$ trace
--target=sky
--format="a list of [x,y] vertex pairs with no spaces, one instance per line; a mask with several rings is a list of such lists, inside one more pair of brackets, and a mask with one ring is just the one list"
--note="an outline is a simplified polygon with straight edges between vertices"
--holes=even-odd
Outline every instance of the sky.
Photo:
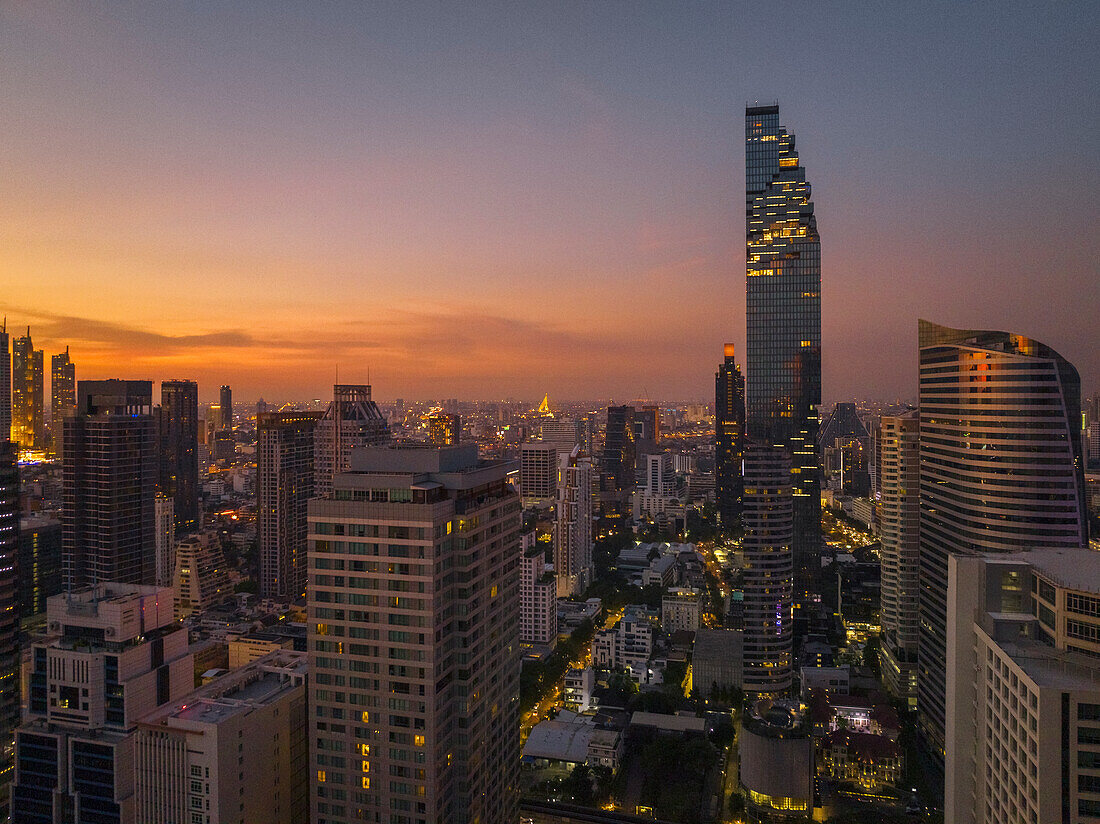
[[811,183],[822,244],[823,400],[915,398],[917,317],[952,326],[1009,330],[1043,340],[1079,367],[1086,396],[1100,389],[1100,284],[1100,70],[1094,54],[1100,4],[612,2],[40,3],[11,0],[0,5],[0,96],[5,114],[0,151],[0,311],[17,334],[29,323],[35,344],[49,355],[69,345],[79,378],[196,378],[204,402],[229,382],[237,399],[327,397],[333,382],[372,382],[376,398],[710,399],[724,342],[744,343],[744,105],[777,101]]

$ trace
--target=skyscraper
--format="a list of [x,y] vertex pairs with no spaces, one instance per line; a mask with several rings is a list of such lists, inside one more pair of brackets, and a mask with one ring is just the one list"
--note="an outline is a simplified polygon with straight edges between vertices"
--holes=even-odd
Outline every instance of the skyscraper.
[[942,753],[944,738],[945,636],[948,556],[955,553],[1020,551],[1040,547],[1079,547],[1087,545],[1088,535],[1080,438],[1076,437],[1081,414],[1080,381],[1076,369],[1050,347],[1024,336],[1002,332],[953,329],[919,321],[920,503],[920,574],[918,674],[918,708],[921,727],[930,743]]
[[198,387],[196,382],[188,380],[168,380],[161,383],[161,405],[157,413],[158,423],[159,455],[158,490],[173,499],[176,534],[183,536],[199,528],[198,433]]
[[622,517],[629,509],[630,495],[635,484],[636,462],[634,425],[634,408],[630,406],[609,406],[607,410],[607,419],[603,452],[600,463],[601,514],[607,517]]
[[6,440],[12,437],[12,366],[9,334],[6,329],[6,317],[0,327],[0,441]]
[[43,350],[34,350],[29,327],[26,335],[14,340],[12,350],[12,440],[16,441],[22,449],[35,449],[44,447]]
[[348,469],[351,451],[360,446],[382,446],[390,441],[390,432],[384,415],[372,399],[370,385],[339,385],[334,385],[334,398],[317,424],[315,432],[315,493],[317,497],[327,497],[331,492],[333,475]]
[[62,479],[63,501],[63,570],[67,589],[102,582],[149,585],[155,580],[155,513],[154,502],[157,472],[156,430],[152,409],[152,381],[109,380],[79,382],[76,413],[64,419]]
[[906,699],[915,709],[916,693],[916,666],[918,642],[919,558],[919,417],[915,411],[901,416],[884,416],[881,421],[879,438],[881,467],[879,514],[881,546],[881,624],[880,659],[882,676],[889,691],[897,697]]
[[430,443],[437,446],[446,446],[458,444],[461,438],[462,425],[460,416],[441,412],[435,412],[428,417],[428,431]]
[[0,437],[0,820],[5,820],[9,810],[10,787],[13,776],[13,762],[14,732],[20,721],[20,652],[18,640],[20,616],[19,601],[19,576],[17,572],[17,558],[19,546],[19,484],[16,447],[4,437]]
[[265,597],[293,600],[302,596],[306,583],[307,503],[314,495],[315,428],[322,412],[276,412],[259,415],[257,438],[257,523],[260,567],[260,592]]
[[794,528],[795,601],[802,604],[812,599],[820,572],[820,478],[816,447],[821,397],[821,274],[820,245],[810,188],[795,149],[795,138],[780,126],[778,105],[746,108],[747,320],[747,428],[750,438],[784,448],[791,457]]
[[220,429],[225,430],[233,430],[233,414],[232,393],[230,385],[222,385],[220,388],[220,406],[221,414]]
[[751,695],[782,696],[789,692],[792,681],[792,599],[793,559],[791,547],[793,531],[790,458],[784,449],[749,442],[744,449],[743,539],[744,561],[743,593],[744,601],[743,624],[743,689]]
[[716,428],[715,479],[717,509],[720,525],[727,530],[740,523],[743,484],[741,476],[745,429],[745,380],[735,359],[734,344],[725,344],[723,363],[719,366],[716,376],[715,424]]
[[62,421],[65,416],[75,410],[76,398],[75,366],[70,358],[67,346],[65,352],[51,357],[51,380],[50,423],[51,441],[56,452],[62,445]]
[[579,594],[593,581],[593,512],[592,493],[595,473],[590,459],[581,452],[580,446],[575,446],[571,453],[559,457],[556,496],[554,539],[554,561],[559,597],[568,597]]
[[426,447],[361,448],[351,455],[351,471],[335,477],[333,498],[310,501],[308,616],[310,679],[318,687],[311,694],[310,733],[312,791],[311,820],[328,824],[386,821],[510,824],[518,820],[519,718],[520,504],[507,479],[510,464],[479,460],[475,443],[438,449]]
[[524,507],[547,506],[553,503],[557,495],[557,487],[559,468],[559,452],[556,445],[539,442],[530,442],[522,445],[520,452],[520,490]]

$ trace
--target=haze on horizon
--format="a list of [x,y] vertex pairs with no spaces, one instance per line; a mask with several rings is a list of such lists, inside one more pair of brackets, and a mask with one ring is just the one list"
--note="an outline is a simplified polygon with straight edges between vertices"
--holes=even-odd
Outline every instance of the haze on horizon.
[[1100,130],[1094,38],[1100,19],[1096,3],[975,5],[519,3],[441,4],[45,4],[17,1],[0,6],[0,91],[9,117],[0,162],[0,311],[16,335],[29,323],[36,346],[51,354],[69,344],[79,377],[194,378],[207,402],[228,382],[237,398],[328,397],[338,366],[341,382],[371,381],[379,398],[708,399],[724,342],[744,343],[743,106],[778,99],[813,188],[822,245],[824,399],[914,397],[917,316],[955,327],[1005,329],[1043,340],[1079,367],[1085,396],[1100,390],[1099,316]]

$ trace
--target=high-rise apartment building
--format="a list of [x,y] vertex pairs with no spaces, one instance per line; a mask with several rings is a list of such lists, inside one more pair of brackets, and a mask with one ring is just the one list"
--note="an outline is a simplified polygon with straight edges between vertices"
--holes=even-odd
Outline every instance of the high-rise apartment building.
[[635,482],[636,460],[634,426],[634,408],[630,406],[612,406],[607,408],[607,419],[602,456],[600,460],[600,480],[601,514],[605,517],[621,518],[626,514]]
[[520,563],[520,641],[526,647],[553,647],[556,643],[558,631],[556,588],[555,575],[548,570],[543,549],[535,539],[535,531],[522,535],[522,555]]
[[157,413],[158,433],[158,490],[173,499],[176,533],[183,536],[200,528],[198,464],[198,387],[196,382],[188,380],[170,380],[161,382],[161,405]]
[[386,821],[509,824],[518,820],[519,714],[519,626],[520,504],[507,479],[510,464],[479,460],[476,444],[438,449],[420,447],[362,448],[352,454],[350,471],[334,478],[333,498],[312,500],[309,511],[310,533],[308,607],[311,695],[311,820],[316,824]]
[[583,424],[581,420],[574,418],[546,418],[541,421],[540,428],[540,441],[545,445],[552,445],[557,448],[559,453],[570,453],[574,447],[583,441]]
[[908,700],[911,709],[915,709],[917,672],[916,667],[918,644],[920,478],[919,461],[919,417],[915,411],[901,416],[884,416],[881,421],[878,439],[881,471],[879,508],[881,573],[880,617],[882,632],[880,643],[880,667],[886,687],[894,696]]
[[155,566],[154,577],[156,586],[173,586],[172,579],[175,566],[175,555],[176,537],[173,499],[158,491],[154,499],[155,541]]
[[105,380],[79,382],[77,410],[64,420],[63,433],[64,441],[62,473],[63,570],[66,587],[74,588],[96,583],[153,584],[155,577],[155,491],[157,472],[156,432],[151,402],[152,386],[150,381]]
[[232,586],[229,580],[225,558],[216,535],[206,532],[188,536],[177,544],[173,584],[175,595],[175,614],[178,621],[197,613],[208,609],[232,596]]
[[47,638],[32,644],[30,684],[25,721],[17,730],[12,824],[54,824],[58,822],[95,822],[99,824],[127,824],[135,820],[134,766],[135,734],[139,720],[158,707],[193,691],[194,665],[186,630],[173,620],[171,589],[106,583],[48,598]]
[[716,374],[715,426],[716,430],[715,475],[715,488],[717,509],[720,526],[725,530],[737,527],[740,523],[743,485],[741,473],[745,431],[745,380],[736,362],[734,344],[725,344],[724,359]]
[[1004,822],[1100,822],[1100,651],[1100,553],[1088,549],[1040,549],[1014,554],[952,555],[948,557],[945,820],[957,824],[1000,824]]
[[233,412],[232,391],[230,385],[221,385],[219,395],[221,416],[220,425],[220,429],[232,431],[233,427]]
[[428,417],[428,428],[429,442],[436,446],[444,446],[457,445],[461,438],[462,425],[460,416],[437,411]]
[[554,533],[554,563],[557,580],[557,593],[560,598],[582,593],[592,582],[594,570],[593,561],[593,520],[594,512],[592,491],[595,480],[595,470],[591,461],[577,446],[568,455],[561,455],[559,461]]
[[307,653],[281,649],[249,663],[146,715],[137,731],[135,753],[135,824],[195,823],[242,824],[301,824],[308,820]]
[[12,440],[18,443],[22,449],[42,449],[45,444],[43,378],[44,352],[34,349],[29,326],[26,335],[15,339],[12,346]]
[[743,689],[751,695],[785,696],[790,690],[792,681],[793,511],[789,455],[782,448],[750,443],[744,448],[743,540],[744,562],[743,585]]
[[1076,369],[1049,346],[1023,336],[1004,332],[948,329],[922,320],[919,325],[920,502],[920,573],[918,675],[918,706],[920,725],[931,746],[943,752],[947,560],[952,553],[1009,552],[1041,547],[1079,547],[1087,545],[1088,535],[1080,438],[1076,436],[1081,414],[1080,383]]
[[812,601],[819,588],[821,540],[820,529],[820,472],[816,449],[821,397],[821,272],[820,245],[810,187],[795,148],[795,138],[780,126],[778,105],[746,108],[747,322],[747,430],[752,439],[783,448],[791,457],[791,485],[794,513],[795,602],[801,604]]
[[10,343],[10,336],[6,328],[6,317],[0,325],[0,440],[6,440],[12,437],[12,365]]
[[520,455],[520,489],[524,507],[548,505],[557,498],[557,482],[559,466],[559,451],[556,445],[537,441],[522,444]]
[[55,451],[62,447],[62,422],[65,416],[72,413],[76,406],[76,390],[75,367],[69,356],[69,350],[67,346],[65,352],[51,357],[51,377],[50,422],[51,442]]
[[638,519],[644,518],[656,522],[665,522],[673,518],[684,518],[683,495],[684,490],[680,477],[674,472],[672,454],[666,451],[642,456],[639,460],[639,484],[633,495],[633,518]]
[[348,469],[352,449],[362,446],[382,446],[390,441],[390,433],[385,417],[371,396],[371,387],[367,385],[339,385],[334,385],[334,398],[317,424],[315,432],[315,493],[317,497],[327,497],[331,492],[333,475]]
[[20,583],[18,574],[19,526],[19,494],[18,457],[16,446],[3,434],[0,443],[0,820],[6,820],[9,810],[10,789],[13,773],[14,732],[20,720],[20,651],[18,642],[20,615]]
[[260,563],[260,592],[265,597],[292,600],[302,596],[306,583],[307,503],[314,496],[315,428],[322,413],[308,412],[276,412],[259,415],[257,430],[257,529]]
[[20,591],[19,602],[21,620],[45,613],[48,598],[63,591],[62,564],[62,527],[60,518],[52,514],[36,514],[19,519],[19,547],[17,568]]

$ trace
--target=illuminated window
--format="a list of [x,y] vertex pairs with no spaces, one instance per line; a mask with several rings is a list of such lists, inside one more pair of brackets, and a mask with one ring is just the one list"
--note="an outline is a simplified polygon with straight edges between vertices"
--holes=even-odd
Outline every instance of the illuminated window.
[[370,756],[370,748],[369,744],[360,744],[359,748],[361,755],[366,756]]
[[366,776],[363,776],[361,781],[363,789],[370,789],[370,778]]
[[425,736],[419,734],[414,736],[414,745],[420,747],[425,746]]
[[361,762],[361,772],[365,773],[370,772],[370,762],[365,760]]
[[369,717],[369,711],[364,710],[361,714],[361,719],[362,723],[369,723],[370,718]]
[[317,779],[318,783],[326,783],[326,772],[323,770],[317,770]]

